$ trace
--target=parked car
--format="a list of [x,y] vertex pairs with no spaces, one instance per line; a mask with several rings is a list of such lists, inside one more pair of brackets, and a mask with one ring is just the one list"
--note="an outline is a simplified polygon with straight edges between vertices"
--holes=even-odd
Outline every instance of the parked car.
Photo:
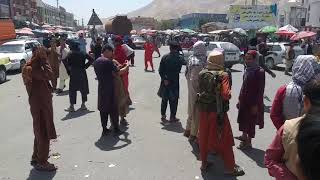
[[11,61],[10,63],[10,59],[9,57],[1,56],[0,57],[0,84],[6,81],[7,77],[7,72],[12,66]]
[[[233,44],[229,42],[209,42],[206,44],[207,48],[207,54],[208,56],[210,52],[216,48],[220,48],[224,49],[225,59],[225,66],[228,68],[232,68],[233,65],[240,63],[240,54],[241,56],[240,50],[238,47]],[[189,50],[183,50],[185,60],[187,61],[189,57],[189,56],[193,54],[192,49],[191,47]]]
[[144,47],[144,45],[146,42],[144,38],[139,36],[137,36],[133,37],[133,40],[132,40],[137,50],[138,49],[143,49]]
[[[266,64],[268,68],[272,69],[276,67],[278,65],[283,63],[286,55],[287,49],[289,48],[289,44],[288,43],[280,42],[282,43],[276,42],[274,43],[267,43],[268,47],[270,48],[270,52],[272,52],[272,53],[265,57]],[[295,58],[299,56],[299,55],[303,55],[304,53],[303,49],[298,45],[295,45],[294,48],[295,54]]]
[[4,44],[0,46],[0,56],[6,56],[10,58],[10,62],[12,63],[12,66],[10,70],[19,70],[21,71],[24,65],[31,59],[32,55],[32,49],[35,47],[40,46],[40,44],[38,41],[34,40],[16,40],[18,41],[13,41],[5,43]]

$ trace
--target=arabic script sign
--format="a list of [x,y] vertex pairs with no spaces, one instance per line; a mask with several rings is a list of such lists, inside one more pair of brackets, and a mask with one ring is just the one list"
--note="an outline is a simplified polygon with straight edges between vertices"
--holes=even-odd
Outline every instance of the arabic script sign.
[[252,29],[259,29],[266,26],[270,25],[274,25],[276,19],[275,14],[273,11],[273,6],[266,6],[262,5],[256,6],[234,5],[231,5],[229,11],[229,22],[231,26],[235,28]]

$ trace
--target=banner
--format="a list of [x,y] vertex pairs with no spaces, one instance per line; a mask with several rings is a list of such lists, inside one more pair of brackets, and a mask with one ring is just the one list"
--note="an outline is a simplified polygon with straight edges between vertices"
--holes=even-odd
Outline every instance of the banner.
[[236,28],[240,28],[249,30],[250,29],[259,29],[263,27],[271,25],[275,25],[276,19],[277,6],[275,5],[270,6],[262,5],[255,6],[235,5],[231,5],[229,11],[229,23],[231,27]]

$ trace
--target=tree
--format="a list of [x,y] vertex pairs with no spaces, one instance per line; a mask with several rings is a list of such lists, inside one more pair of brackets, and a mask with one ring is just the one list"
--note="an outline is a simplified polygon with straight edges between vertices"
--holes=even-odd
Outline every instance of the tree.
[[159,23],[159,28],[160,30],[173,29],[175,28],[175,24],[174,21],[170,20],[161,20]]

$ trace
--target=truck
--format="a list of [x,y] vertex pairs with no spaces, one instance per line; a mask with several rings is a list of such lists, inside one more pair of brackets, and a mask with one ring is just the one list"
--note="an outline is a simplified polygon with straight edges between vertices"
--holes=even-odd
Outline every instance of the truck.
[[120,15],[113,17],[114,18],[108,20],[105,24],[105,29],[107,33],[111,34],[122,35],[122,36],[126,35],[130,35],[130,33],[133,28],[132,22],[130,20],[127,16],[121,15]]
[[12,20],[8,18],[0,18],[0,45],[4,43],[5,42],[9,41],[16,38],[16,36],[14,24]]

